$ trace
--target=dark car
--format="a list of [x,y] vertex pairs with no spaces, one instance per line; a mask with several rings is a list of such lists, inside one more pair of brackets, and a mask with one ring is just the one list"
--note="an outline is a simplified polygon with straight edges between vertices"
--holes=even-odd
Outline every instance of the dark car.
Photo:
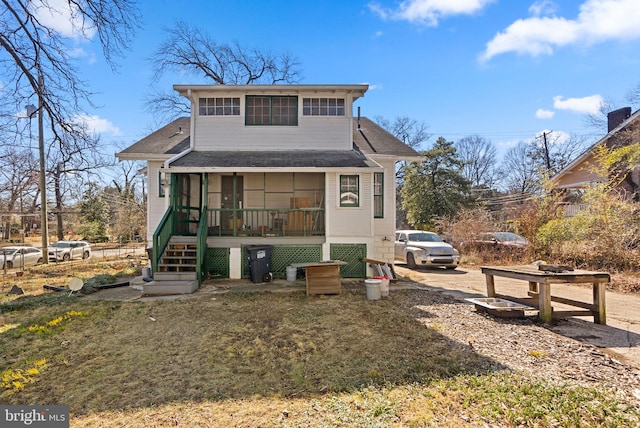
[[523,237],[517,234],[510,232],[492,232],[481,234],[476,242],[488,245],[492,245],[505,247],[518,248],[523,248],[529,245],[528,241]]

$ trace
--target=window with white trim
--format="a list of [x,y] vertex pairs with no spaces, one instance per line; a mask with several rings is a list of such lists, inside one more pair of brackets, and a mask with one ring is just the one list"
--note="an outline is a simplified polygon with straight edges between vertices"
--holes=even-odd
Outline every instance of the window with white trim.
[[359,175],[340,175],[340,207],[359,207]]
[[246,97],[245,122],[246,125],[282,125],[297,126],[298,122],[298,96],[255,96],[251,95]]
[[374,207],[374,218],[384,218],[384,174],[381,172],[375,172],[374,175],[373,191]]
[[240,98],[236,97],[218,97],[216,98],[199,98],[199,116],[240,116]]
[[345,98],[303,98],[303,116],[345,116]]

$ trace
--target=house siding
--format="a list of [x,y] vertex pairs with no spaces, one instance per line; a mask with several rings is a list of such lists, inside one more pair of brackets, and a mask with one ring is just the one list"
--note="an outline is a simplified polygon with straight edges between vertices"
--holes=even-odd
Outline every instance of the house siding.
[[359,207],[339,207],[339,177],[342,173],[329,173],[327,176],[327,203],[326,207],[327,215],[327,228],[326,235],[333,237],[352,237],[357,236],[370,237],[373,231],[370,219],[373,219],[372,203],[372,185],[373,173],[364,173],[358,174],[344,173],[348,175],[358,175],[360,187],[359,203]]
[[590,183],[599,182],[603,180],[603,177],[598,174],[594,171],[597,161],[594,156],[591,154],[578,165],[564,173],[556,182],[555,185],[558,188],[580,188]]
[[168,206],[168,200],[169,186],[166,187],[166,196],[161,198],[159,195],[159,173],[162,162],[158,162],[148,161],[148,187],[147,210],[147,242],[153,242],[153,235],[160,221],[164,215]]
[[374,242],[372,258],[378,260],[385,261],[392,264],[394,260],[394,240],[396,225],[396,203],[395,180],[395,160],[377,160],[378,163],[385,168],[384,175],[384,217],[374,219]]
[[197,116],[195,121],[194,140],[194,150],[199,151],[233,150],[244,151],[277,150],[308,150],[312,149],[325,150],[350,150],[352,145],[351,138],[351,117],[309,118],[299,117],[299,122],[297,126],[244,126],[244,116],[234,117]]

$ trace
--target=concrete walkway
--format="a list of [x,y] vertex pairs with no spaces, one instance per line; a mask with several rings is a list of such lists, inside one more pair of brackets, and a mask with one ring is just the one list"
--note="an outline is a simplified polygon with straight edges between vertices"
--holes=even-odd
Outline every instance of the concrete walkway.
[[[607,325],[593,324],[593,317],[574,317],[549,325],[550,330],[585,343],[589,343],[617,355],[619,359],[640,369],[640,295],[619,293],[606,291]],[[410,270],[401,265],[395,265],[396,274],[425,286],[430,289],[441,291],[462,300],[471,297],[486,297],[486,286],[485,277],[478,268],[460,268],[454,271],[420,269]],[[551,289],[551,294],[579,301],[592,302],[592,288],[585,285],[554,284]],[[495,276],[496,293],[516,297],[527,297],[528,282]],[[560,310],[570,308],[553,301],[552,306]]]

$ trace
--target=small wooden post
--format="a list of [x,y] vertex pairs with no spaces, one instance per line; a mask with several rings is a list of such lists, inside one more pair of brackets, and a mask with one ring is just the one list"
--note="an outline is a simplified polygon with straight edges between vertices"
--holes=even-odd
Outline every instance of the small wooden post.
[[597,283],[593,282],[593,302],[595,311],[594,312],[594,323],[601,324],[606,324],[606,316],[605,297],[606,283]]
[[545,282],[540,282],[542,283],[538,283],[539,287],[539,319],[543,322],[547,324],[551,323],[552,319],[552,309],[551,302],[550,285]]
[[491,274],[485,274],[486,276],[487,296],[488,297],[495,297],[496,293],[495,292],[495,287],[494,276]]

